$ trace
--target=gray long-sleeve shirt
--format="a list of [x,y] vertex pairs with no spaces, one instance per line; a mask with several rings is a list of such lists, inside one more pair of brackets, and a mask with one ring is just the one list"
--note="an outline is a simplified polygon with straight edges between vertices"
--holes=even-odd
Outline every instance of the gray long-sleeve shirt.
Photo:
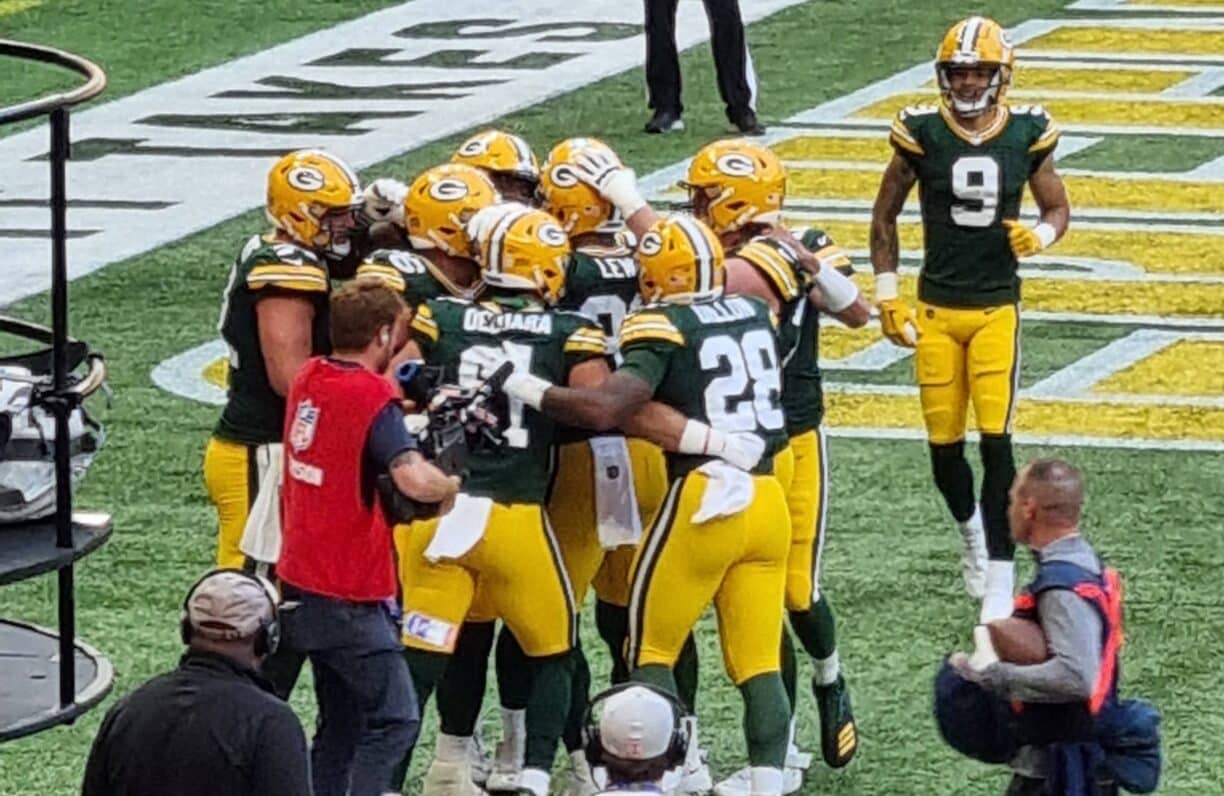
[[[1041,664],[1021,665],[1002,662],[991,665],[980,673],[984,687],[1006,698],[1030,702],[1055,703],[1085,701],[1091,698],[1101,663],[1102,621],[1096,609],[1086,600],[1067,589],[1049,589],[1038,595],[1036,610],[1039,621],[1046,636],[1051,657]],[[1040,562],[1067,561],[1099,575],[1100,567],[1095,551],[1083,537],[1076,535],[1057,540],[1038,552]],[[1034,749],[1024,749],[1013,762],[1013,768],[1030,776],[1041,776],[1041,757]]]

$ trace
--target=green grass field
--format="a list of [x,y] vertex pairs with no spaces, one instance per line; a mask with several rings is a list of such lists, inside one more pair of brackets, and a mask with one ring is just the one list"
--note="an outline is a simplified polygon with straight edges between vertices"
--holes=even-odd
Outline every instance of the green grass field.
[[[157,251],[117,264],[72,285],[73,330],[109,355],[114,403],[102,412],[110,440],[79,494],[78,505],[112,510],[117,528],[111,544],[78,567],[78,625],[81,635],[111,657],[118,695],[176,661],[178,607],[187,584],[211,563],[215,517],[204,493],[199,462],[217,410],[161,392],[148,375],[157,362],[214,337],[220,293],[234,250],[263,223],[262,212],[251,212]],[[942,654],[967,645],[976,610],[959,587],[959,541],[930,480],[925,445],[917,443],[839,439],[833,441],[831,533],[823,582],[839,618],[841,656],[854,693],[863,747],[857,760],[840,773],[814,766],[803,793],[1001,793],[1005,772],[968,762],[941,744],[930,714],[930,682]],[[1067,455],[1086,471],[1090,493],[1086,531],[1127,579],[1129,637],[1124,659],[1124,691],[1154,700],[1163,709],[1168,769],[1161,793],[1202,794],[1224,790],[1224,762],[1213,748],[1224,727],[1224,702],[1217,687],[1219,640],[1224,637],[1224,601],[1214,577],[1224,563],[1223,454],[1025,447],[1019,456]],[[99,60],[111,74],[110,99],[390,4],[371,0],[303,5],[277,0],[244,5],[241,19],[234,18],[230,3],[159,0],[141,4],[139,19],[115,25],[136,4],[52,2],[0,18],[2,36],[63,46]],[[935,0],[830,2],[815,0],[754,25],[749,37],[763,86],[762,113],[767,124],[926,60],[951,19],[972,12],[990,13],[1006,25],[1061,11],[1057,0],[972,2],[953,7]],[[674,136],[648,137],[638,134],[645,117],[640,69],[506,117],[498,123],[523,135],[541,152],[561,137],[591,132],[606,139],[642,174],[679,160],[724,130],[707,46],[684,55],[687,131]],[[77,790],[88,747],[103,711],[98,709],[71,726],[0,747],[0,794],[68,794]],[[743,759],[738,697],[723,675],[712,624],[704,628],[699,713],[716,774],[730,773]],[[53,625],[54,579],[44,578],[0,591],[0,613]],[[456,135],[367,171],[404,177],[445,158],[462,138]],[[55,83],[0,62],[0,100],[28,96]],[[590,620],[583,624],[598,683],[608,667]],[[1148,169],[1183,169],[1187,153],[1168,146]],[[33,319],[47,318],[45,295],[7,309]],[[1094,155],[1093,169],[1125,161],[1134,152],[1120,147]],[[817,725],[812,699],[803,699],[800,726],[813,741]],[[309,688],[299,687],[294,703],[308,727],[313,715]],[[1034,324],[1025,331],[1036,340],[1059,333],[1049,325]],[[417,755],[416,777],[428,755]]]

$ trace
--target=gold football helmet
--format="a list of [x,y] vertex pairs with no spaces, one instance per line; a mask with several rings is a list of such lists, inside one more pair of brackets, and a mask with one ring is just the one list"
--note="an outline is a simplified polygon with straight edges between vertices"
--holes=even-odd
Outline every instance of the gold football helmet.
[[306,149],[290,152],[279,159],[269,171],[267,181],[266,213],[268,218],[280,231],[305,247],[345,255],[349,248],[349,233],[357,223],[356,212],[362,203],[362,190],[357,176],[345,162],[321,150]]
[[524,139],[514,134],[492,128],[474,135],[461,144],[451,158],[451,162],[460,163],[479,168],[486,172],[505,198],[530,203],[540,179],[540,170],[536,156]]
[[452,256],[470,258],[474,257],[474,248],[466,230],[467,223],[477,211],[498,201],[499,197],[490,179],[480,169],[460,164],[445,164],[428,169],[417,177],[410,186],[404,204],[404,223],[412,246],[418,250],[436,248]]
[[692,216],[684,215],[673,215],[659,219],[642,237],[637,246],[636,255],[639,266],[639,292],[646,303],[660,302],[685,303],[718,296],[722,291],[724,280],[724,252],[721,243],[710,228]]
[[602,141],[592,138],[570,138],[560,142],[551,150],[541,171],[540,188],[543,209],[555,216],[571,237],[593,232],[617,232],[624,226],[615,208],[596,191],[577,177],[574,166],[574,156],[585,149],[602,149],[619,162],[614,152]]
[[[944,35],[937,54],[935,68],[943,102],[949,110],[963,117],[978,116],[995,106],[1004,102],[1011,80],[1015,59],[1014,49],[1002,27],[994,20],[979,16],[973,16],[957,22]],[[962,98],[953,93],[951,78],[953,70],[983,68],[993,70],[985,89],[978,97]]]
[[568,237],[555,218],[543,211],[521,205],[499,215],[491,226],[481,234],[480,261],[483,282],[491,287],[520,291],[535,291],[549,304],[555,304],[564,293],[564,282],[572,250]]
[[779,158],[767,147],[743,139],[730,139],[711,143],[698,152],[691,162],[685,184],[689,189],[695,215],[719,234],[735,231],[749,224],[774,224],[780,221],[785,189],[785,171]]

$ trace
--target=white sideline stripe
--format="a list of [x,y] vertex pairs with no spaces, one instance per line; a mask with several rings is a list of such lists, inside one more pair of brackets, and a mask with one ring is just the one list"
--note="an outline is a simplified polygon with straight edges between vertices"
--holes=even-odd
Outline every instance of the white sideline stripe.
[[[1033,256],[1024,260],[1018,273],[1024,279],[1059,280],[1082,282],[1104,281],[1179,284],[1224,284],[1224,274],[1168,274],[1156,272],[1147,272],[1126,261],[1115,261],[1098,258],[1060,256],[1054,254]],[[918,249],[901,249],[899,255],[903,263],[898,270],[901,274],[917,275],[924,252]],[[842,247],[846,254],[853,259],[866,260],[869,256],[869,250],[860,248]],[[904,261],[914,261],[920,265],[905,265]]]
[[203,370],[211,363],[227,355],[227,347],[223,340],[217,339],[198,346],[164,361],[155,367],[151,375],[153,382],[159,387],[173,394],[204,403],[221,406],[226,403],[226,391],[203,379]]
[[[1030,445],[1155,450],[1169,450],[1193,452],[1224,452],[1224,442],[1193,440],[1175,440],[1136,438],[1098,437],[1071,435],[1040,435],[1025,433],[1014,433],[1012,439],[1019,445]],[[919,429],[898,429],[826,426],[828,436],[842,438],[919,441],[926,442],[926,433]],[[967,439],[971,442],[976,442],[981,438],[977,432],[968,432]]]
[[[1164,222],[1186,222],[1203,221],[1215,223],[1224,222],[1224,213],[1174,212],[1164,212],[1087,208],[1076,205],[1075,213],[1089,214],[1099,219],[1117,219],[1121,221]],[[849,211],[859,211],[869,219],[872,205],[871,200],[844,200],[825,198],[788,198],[786,212],[791,215],[796,208],[814,211],[840,210]],[[917,196],[911,196],[911,201],[907,202],[907,209],[917,209]],[[1022,217],[1031,217],[1031,212],[1022,211]],[[655,198],[679,198],[678,194]],[[1210,227],[1203,227],[1201,231],[1211,233]],[[911,214],[906,214],[903,219],[911,218]],[[1077,216],[1075,224],[1080,224]],[[1197,227],[1190,231],[1198,231]]]
[[[100,138],[143,140],[145,146],[282,150],[308,145],[327,147],[360,169],[640,65],[644,58],[643,33],[619,40],[578,41],[573,38],[590,32],[592,22],[641,25],[640,5],[599,0],[504,0],[491,15],[488,0],[416,0],[392,6],[233,61],[87,108],[73,115],[73,141]],[[188,157],[117,155],[71,162],[68,172],[69,199],[101,198],[167,201],[172,205],[159,210],[70,210],[69,230],[96,229],[100,232],[68,241],[69,274],[72,279],[185,237],[258,206],[265,192],[264,179],[271,157],[255,155]],[[242,99],[219,96],[229,90],[270,89],[258,82],[271,76],[296,75],[305,67],[309,75],[361,86],[503,78],[508,82],[471,88],[465,97],[389,100]],[[0,183],[7,197],[45,199],[48,194],[47,163],[35,159],[47,151],[47,129],[44,125],[0,138]],[[49,284],[50,241],[40,238],[0,238],[5,254],[4,278],[0,283],[0,305],[45,290]],[[459,46],[487,51],[486,62],[502,61],[529,53],[565,51],[575,57],[538,70],[441,69],[406,65],[408,61]],[[206,115],[232,118],[253,110],[290,114],[283,131],[225,130],[206,128],[172,128],[139,122],[152,115]],[[355,127],[355,135],[325,135],[297,130],[296,119],[327,108],[334,110],[392,109],[411,116],[367,119]],[[506,22],[504,35],[457,39],[396,37],[397,30],[424,23],[461,22],[463,30],[489,32],[489,22],[479,27],[475,21],[493,17]],[[678,48],[685,49],[708,39],[709,30],[701,4],[680,3],[676,27]],[[306,67],[308,63],[357,47],[392,50],[387,63],[378,67]],[[802,0],[744,0],[741,17],[749,24]],[[558,26],[578,23],[561,31],[513,32],[526,26]],[[35,228],[46,229],[50,221],[45,213]],[[557,32],[561,41],[539,42]]]
[[[1162,232],[1213,235],[1224,235],[1224,226],[1165,223],[1155,223],[1149,219],[1089,220],[1080,218],[1077,210],[1074,224],[1076,229],[1090,229],[1108,231],[1135,231],[1135,220],[1143,220],[1144,232]],[[870,222],[870,213],[828,209],[804,210],[796,210],[790,207],[788,202],[788,206],[784,211],[784,216],[789,222],[812,222],[822,220],[833,220],[863,222]],[[899,223],[918,223],[921,219],[917,212],[903,212],[899,217]],[[1021,218],[1028,220],[1037,220],[1036,208],[1030,208],[1021,212]],[[1224,221],[1224,215],[1219,220]]]
[[[1105,20],[1098,18],[1074,18],[1055,20],[1056,27],[1087,28],[1163,29],[1186,30],[1211,30],[1224,29],[1224,19],[1206,18],[1171,19],[1167,17],[1153,16],[1141,16],[1137,17],[1112,18]],[[1135,13],[1140,14],[1150,13],[1152,8],[1148,6],[1133,6]],[[1017,45],[1022,41],[1013,35],[1013,40]],[[1035,38],[1029,35],[1025,41]]]
[[[1028,397],[1080,396],[1089,392],[1094,385],[1115,374],[1124,370],[1182,340],[1204,340],[1218,342],[1224,341],[1224,334],[1184,332],[1156,329],[1140,329],[1116,340],[1039,381],[1027,389]],[[1214,398],[1201,405],[1219,405],[1224,402],[1224,398]],[[1094,394],[1094,400],[1111,400],[1100,394]],[[1151,396],[1162,400],[1166,396]]]
[[1201,97],[1209,95],[1224,84],[1224,67],[1208,68],[1189,78],[1164,90],[1160,95],[1168,97],[1184,98]]
[[1207,162],[1186,173],[1186,177],[1205,181],[1224,180],[1224,155]]
[[848,371],[881,371],[912,356],[913,350],[898,346],[885,339],[881,339],[862,349],[846,357],[839,359],[830,359],[820,358],[818,366],[822,369]]
[[[1038,402],[1069,403],[1097,406],[1104,404],[1117,404],[1133,406],[1180,406],[1213,408],[1224,407],[1224,396],[1201,396],[1155,395],[1121,393],[1081,395],[1065,394],[1053,396],[1031,394],[1031,387],[1018,391],[1018,398]],[[826,380],[824,386],[827,393],[850,395],[871,395],[911,397],[918,401],[919,391],[918,386],[893,384],[867,384]]]
[[1041,62],[1060,63],[1081,60],[1087,54],[1098,55],[1103,59],[1115,60],[1120,63],[1133,62],[1139,63],[1150,62],[1154,64],[1181,65],[1188,69],[1219,64],[1224,64],[1224,55],[1143,53],[1107,52],[1093,53],[1077,50],[1073,51],[1053,50],[1018,50],[1017,57],[1027,62]]
[[[1173,182],[1200,183],[1216,180],[1190,176],[1192,172],[1163,172],[1117,171],[1059,167],[1059,171],[1062,176],[1092,177],[1125,180],[1165,180]],[[885,164],[879,161],[827,160],[784,160],[783,164],[787,169],[810,170],[841,170],[874,172],[881,173]],[[1070,153],[1064,153],[1060,144],[1058,152],[1059,157],[1063,157]],[[1079,139],[1095,142],[1101,139]],[[1224,107],[1220,113],[1224,118]]]

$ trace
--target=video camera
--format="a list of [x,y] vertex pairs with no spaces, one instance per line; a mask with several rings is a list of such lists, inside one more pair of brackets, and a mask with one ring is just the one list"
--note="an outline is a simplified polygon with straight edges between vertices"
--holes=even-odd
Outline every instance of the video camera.
[[[468,458],[474,452],[499,449],[505,445],[506,414],[501,388],[513,371],[512,363],[505,363],[479,386],[465,389],[445,382],[443,368],[409,360],[396,370],[396,378],[406,398],[423,411],[405,417],[405,422],[418,439],[422,455],[446,473],[461,476]],[[382,473],[376,480],[390,524],[397,524],[436,516],[437,504],[422,504],[401,494],[388,473]]]

